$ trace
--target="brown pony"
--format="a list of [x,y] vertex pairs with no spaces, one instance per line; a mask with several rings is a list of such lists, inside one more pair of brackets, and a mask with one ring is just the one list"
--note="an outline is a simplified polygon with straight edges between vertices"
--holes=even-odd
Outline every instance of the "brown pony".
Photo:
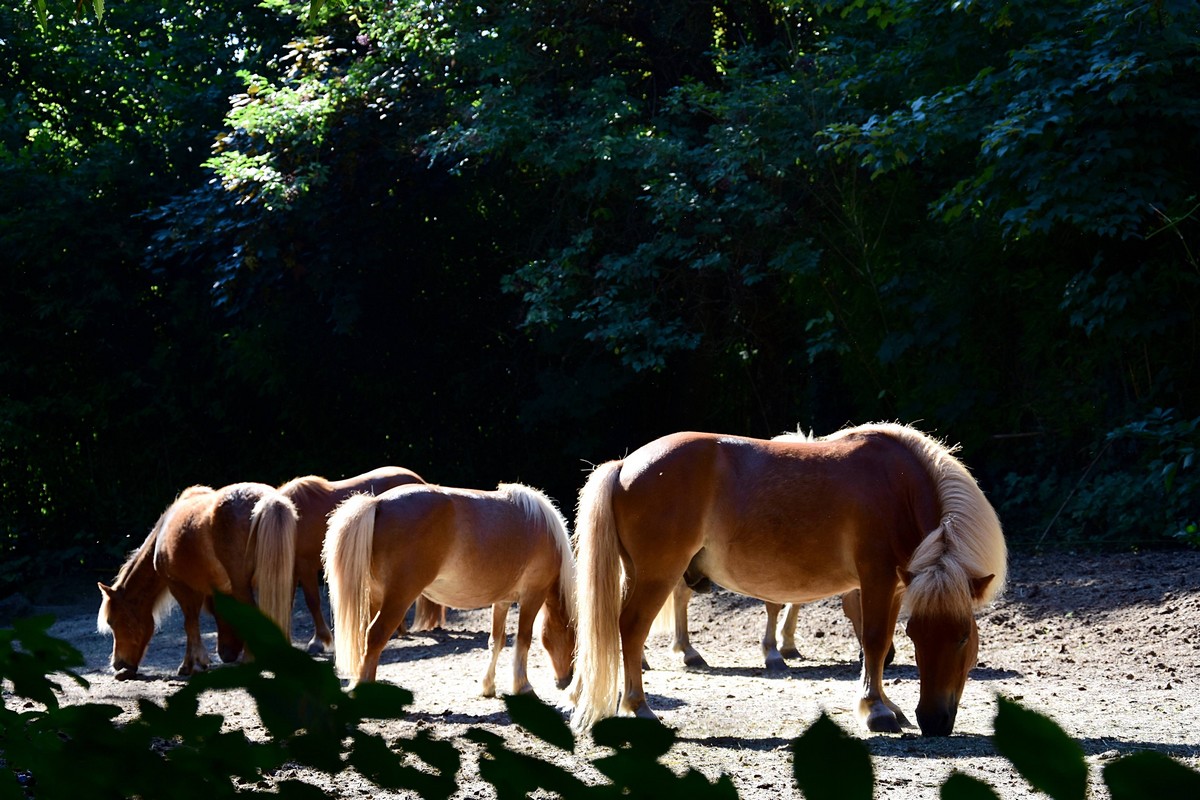
[[[702,433],[678,433],[649,443],[622,460],[600,465],[581,491],[576,535],[580,574],[577,673],[572,692],[577,730],[619,711],[652,718],[642,684],[641,661],[644,643],[656,614],[689,566],[729,590],[775,603],[802,602],[861,589],[863,666],[859,713],[869,731],[899,732],[909,721],[884,693],[881,673],[902,602],[910,612],[907,631],[915,646],[920,685],[917,719],[925,736],[952,733],[958,702],[979,647],[974,610],[1000,592],[1006,577],[1006,546],[997,516],[970,474],[946,446],[907,426],[880,424],[848,429],[815,441],[772,441]],[[624,692],[620,692],[619,672],[624,665]]]
[[[354,477],[333,481],[314,475],[295,478],[278,489],[295,504],[299,517],[296,539],[295,574],[314,624],[314,634],[307,647],[309,653],[326,652],[333,650],[333,636],[322,611],[319,588],[321,568],[321,556],[329,516],[340,503],[356,493],[380,494],[396,486],[426,482],[412,470],[391,466],[385,466]],[[439,623],[443,609],[421,599],[414,625],[415,630],[434,627]]]
[[[202,606],[210,611],[213,592],[221,592],[247,603],[253,602],[289,636],[293,593],[293,566],[297,517],[294,505],[273,488],[264,484],[240,483],[217,490],[204,486],[189,487],[165,510],[142,545],[128,557],[112,585],[98,584],[103,596],[98,615],[98,630],[114,636],[111,664],[119,680],[134,677],[160,621],[176,602],[183,611],[187,650],[178,671],[181,676],[209,667],[210,659],[200,637],[199,617]],[[235,661],[245,646],[233,629],[217,616],[218,652],[223,662]]]
[[331,519],[324,554],[335,627],[335,662],[339,671],[361,682],[374,680],[382,651],[412,601],[423,594],[441,605],[466,609],[492,606],[491,659],[482,681],[483,696],[495,696],[495,664],[505,643],[505,621],[512,602],[520,604],[514,659],[513,693],[533,692],[525,671],[535,618],[544,607],[542,641],[551,659],[560,689],[570,681],[575,640],[574,625],[575,566],[563,516],[543,493],[517,484],[501,484],[496,491],[478,491],[427,485],[402,486],[378,496],[356,495],[343,502]]

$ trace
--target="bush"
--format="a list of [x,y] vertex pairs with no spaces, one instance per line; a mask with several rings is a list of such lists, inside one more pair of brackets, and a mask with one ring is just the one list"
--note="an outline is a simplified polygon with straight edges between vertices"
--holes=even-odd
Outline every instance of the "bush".
[[[424,730],[391,742],[362,728],[365,720],[400,719],[413,698],[408,690],[382,683],[368,683],[343,691],[330,663],[317,661],[294,647],[256,610],[219,596],[216,608],[242,632],[256,656],[253,662],[195,675],[162,706],[143,699],[133,720],[117,723],[121,708],[106,704],[59,705],[54,676],[60,673],[86,687],[86,681],[71,670],[84,664],[80,652],[47,634],[53,620],[46,616],[20,621],[0,632],[0,678],[12,683],[0,716],[0,798],[154,797],[168,784],[174,798],[205,798],[267,795],[305,800],[326,797],[317,786],[294,779],[268,780],[285,765],[299,766],[332,776],[350,766],[383,790],[408,790],[423,798],[448,798],[455,792],[462,755],[453,742],[436,739]],[[652,721],[613,717],[594,726],[593,741],[613,751],[591,762],[610,783],[589,786],[561,767],[511,748],[490,730],[470,729],[465,737],[483,746],[478,771],[502,799],[523,797],[540,788],[566,798],[639,797],[737,800],[737,791],[727,774],[712,782],[694,769],[678,775],[660,761],[677,741],[675,732]],[[1087,792],[1088,771],[1080,747],[1049,719],[1001,697],[995,724],[995,746],[1035,788],[1058,800],[1082,800]],[[867,746],[823,715],[792,744],[796,785],[809,800],[871,800],[875,784]],[[1200,775],[1162,754],[1146,751],[1107,764],[1102,775],[1113,800],[1200,796]],[[532,697],[511,696],[504,699],[513,723],[543,741],[571,753],[576,739],[558,711]],[[253,743],[239,730],[223,731],[223,717],[197,711],[203,693],[246,690],[254,700],[270,739]],[[997,796],[984,782],[956,773],[940,789],[944,800],[967,800]],[[9,696],[30,700],[19,711],[10,708]]]

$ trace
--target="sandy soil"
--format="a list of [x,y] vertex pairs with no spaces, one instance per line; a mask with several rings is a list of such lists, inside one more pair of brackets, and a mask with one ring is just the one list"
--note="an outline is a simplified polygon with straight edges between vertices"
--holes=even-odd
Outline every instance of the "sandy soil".
[[[695,768],[710,776],[729,773],[744,800],[796,796],[788,746],[824,709],[844,728],[865,739],[874,757],[877,798],[937,798],[939,785],[955,769],[989,782],[1003,798],[1028,797],[1034,792],[994,750],[989,741],[998,693],[1051,716],[1081,743],[1094,774],[1092,797],[1106,797],[1097,773],[1106,761],[1140,750],[1158,749],[1200,770],[1200,552],[1098,555],[1013,556],[1008,593],[980,616],[981,659],[966,689],[953,737],[930,740],[915,734],[873,735],[861,730],[853,712],[858,678],[858,647],[836,601],[813,604],[801,612],[797,641],[804,657],[779,674],[764,669],[759,644],[764,623],[762,604],[721,592],[694,598],[691,607],[692,642],[712,666],[703,670],[685,670],[665,641],[653,642],[647,653],[653,668],[644,678],[653,708],[681,737],[665,761],[676,769]],[[455,742],[464,755],[459,797],[495,797],[491,787],[478,779],[476,745],[458,737],[469,727],[483,727],[504,736],[514,748],[567,764],[586,779],[598,779],[588,762],[602,751],[586,740],[573,757],[535,741],[510,723],[500,700],[479,697],[479,679],[487,663],[487,614],[452,611],[446,629],[392,640],[378,675],[416,692],[410,717],[391,724],[391,732],[408,736],[421,727]],[[0,611],[51,611],[60,619],[51,632],[74,643],[86,655],[90,690],[70,689],[68,702],[115,702],[131,708],[137,697],[164,697],[182,684],[174,673],[183,653],[183,634],[177,612],[154,638],[139,680],[116,682],[107,668],[110,640],[94,632],[99,595],[89,584],[22,601],[10,599]],[[914,718],[918,689],[911,644],[903,634],[903,619],[896,637],[898,660],[886,673],[889,696]],[[250,699],[233,694],[210,698],[211,708],[253,737],[261,731]],[[542,698],[560,702],[546,654],[535,644],[529,672]],[[371,784],[348,772],[326,787],[332,797],[378,796]],[[307,641],[312,624],[298,612],[294,637],[298,646]],[[497,685],[508,686],[511,646],[501,658]],[[216,660],[214,626],[206,619],[206,640]]]

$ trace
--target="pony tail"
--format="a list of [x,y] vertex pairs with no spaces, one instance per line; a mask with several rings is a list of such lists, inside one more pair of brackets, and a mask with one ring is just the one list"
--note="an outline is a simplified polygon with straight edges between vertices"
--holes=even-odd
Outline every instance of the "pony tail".
[[577,613],[579,622],[575,680],[569,692],[575,707],[571,725],[578,731],[585,730],[601,719],[616,714],[619,692],[620,641],[619,618],[622,602],[623,577],[617,532],[612,507],[612,496],[623,461],[612,461],[594,469],[580,494],[575,536],[580,584]]
[[249,536],[255,550],[255,585],[259,607],[279,628],[290,642],[292,609],[295,590],[294,568],[298,514],[296,507],[290,500],[275,490],[271,490],[258,500],[251,514]]
[[416,600],[413,624],[410,631],[417,632],[431,630],[444,626],[446,619],[446,607],[435,602],[421,594]]
[[328,582],[334,631],[335,665],[339,672],[354,682],[361,671],[365,656],[367,629],[370,619],[370,575],[377,497],[369,494],[355,494],[339,505],[330,518],[322,555]]

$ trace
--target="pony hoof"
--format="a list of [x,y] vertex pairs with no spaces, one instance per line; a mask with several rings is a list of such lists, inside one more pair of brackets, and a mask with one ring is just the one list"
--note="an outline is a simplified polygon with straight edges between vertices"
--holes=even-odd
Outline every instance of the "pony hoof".
[[319,640],[313,639],[315,640],[310,641],[306,648],[309,655],[315,656],[324,654],[330,652],[332,648]]
[[646,719],[654,721],[659,721],[657,715],[646,705],[642,703],[634,712],[634,717],[641,719]]
[[897,718],[895,714],[889,710],[874,713],[867,718],[866,723],[868,730],[878,733],[902,733],[902,728],[901,723]]
[[785,659],[792,659],[797,660],[801,658],[800,652],[795,648],[785,648],[780,651],[781,656]]
[[129,680],[135,678],[137,675],[137,667],[127,668],[122,669],[115,672],[114,677],[117,680]]
[[787,665],[782,657],[772,657],[765,660],[766,670],[772,672],[781,672],[787,670]]
[[698,668],[703,669],[709,666],[704,658],[699,653],[695,653],[684,657],[684,665],[689,668]]

